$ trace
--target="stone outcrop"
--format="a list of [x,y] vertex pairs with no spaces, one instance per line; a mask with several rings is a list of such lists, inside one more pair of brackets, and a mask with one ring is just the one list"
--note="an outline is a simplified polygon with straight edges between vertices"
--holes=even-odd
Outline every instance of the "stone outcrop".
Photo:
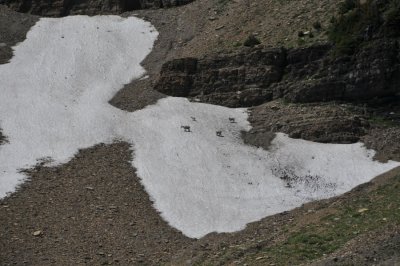
[[371,128],[367,135],[364,136],[361,140],[368,148],[373,149],[377,151],[375,158],[383,162],[390,160],[400,161],[400,126],[394,127],[388,127],[382,126],[378,127]]
[[319,59],[310,61],[304,60],[302,51],[293,51],[301,55],[292,58],[288,57],[288,65],[286,71],[287,75],[285,80],[273,87],[274,98],[283,98],[290,102],[309,102],[332,101],[358,101],[367,102],[379,98],[394,95],[400,91],[400,65],[398,43],[394,40],[389,40],[381,39],[361,48],[360,51],[352,56],[344,56],[336,58],[328,57],[323,57]]
[[335,101],[356,101],[367,102],[386,97],[395,95],[400,92],[400,61],[398,40],[393,39],[379,39],[366,45],[353,55],[336,57],[331,55],[332,48],[329,44],[289,50],[281,49],[247,48],[235,54],[208,56],[200,59],[194,58],[186,58],[173,60],[164,64],[155,87],[156,90],[168,95],[193,98],[199,101],[231,107],[244,107],[253,106],[276,99],[282,98],[289,102],[297,102],[301,103]]
[[251,113],[249,117],[249,121],[252,125],[252,129],[244,134],[243,138],[246,143],[261,147],[268,149],[271,138],[271,133],[280,132],[286,133],[293,138],[299,138],[324,143],[353,143],[359,141],[361,137],[365,135],[370,127],[367,116],[363,114],[363,108],[357,108],[351,105],[329,103],[307,104],[287,104],[280,100],[278,101],[273,101],[251,108]]
[[241,52],[233,54],[213,56],[209,56],[201,59],[191,58],[178,59],[170,61],[163,65],[160,77],[155,86],[155,89],[168,95],[183,97],[191,97],[203,102],[233,107],[257,105],[272,99],[272,94],[267,88],[272,84],[281,80],[286,62],[286,51],[283,49],[270,49],[256,48],[254,49],[246,49]]
[[157,8],[165,8],[182,5],[192,2],[192,0],[0,0],[0,4],[4,4],[8,6],[12,9],[19,12],[35,14],[36,15],[54,17],[83,14],[87,15],[108,14],[117,14],[133,10]]

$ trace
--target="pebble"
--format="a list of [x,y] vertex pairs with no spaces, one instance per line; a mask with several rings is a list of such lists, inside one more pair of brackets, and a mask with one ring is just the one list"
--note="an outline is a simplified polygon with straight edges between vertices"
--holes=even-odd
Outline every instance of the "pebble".
[[34,232],[33,231],[33,236],[41,236],[42,235],[42,231],[38,230]]

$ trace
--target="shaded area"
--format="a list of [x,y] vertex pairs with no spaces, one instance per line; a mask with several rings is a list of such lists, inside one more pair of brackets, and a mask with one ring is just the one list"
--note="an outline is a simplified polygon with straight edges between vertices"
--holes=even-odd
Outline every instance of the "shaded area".
[[156,91],[151,89],[151,83],[150,79],[135,80],[129,84],[125,85],[122,89],[117,92],[109,102],[112,105],[122,110],[133,111],[139,110],[144,108],[149,105],[154,104],[160,99],[166,96]]
[[333,48],[329,44],[312,46],[307,48],[289,49],[278,48],[274,49],[261,47],[245,48],[238,52],[213,54],[200,58],[188,57],[169,61],[164,64],[154,88],[159,91],[168,95],[182,97],[189,97],[202,102],[221,105],[229,107],[244,107],[255,106],[276,99],[283,99],[288,102],[301,103],[310,103],[336,101],[371,103],[384,103],[395,97],[399,93],[400,83],[400,68],[399,49],[396,39],[378,39],[363,47],[352,56],[332,57]]
[[122,12],[131,11],[136,10],[144,8],[143,7],[140,0],[120,0],[119,5]]

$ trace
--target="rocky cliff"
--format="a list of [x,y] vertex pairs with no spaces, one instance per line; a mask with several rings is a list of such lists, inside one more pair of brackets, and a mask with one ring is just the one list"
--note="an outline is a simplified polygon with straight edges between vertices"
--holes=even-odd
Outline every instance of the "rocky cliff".
[[232,107],[257,105],[263,103],[264,101],[272,99],[272,94],[268,89],[271,84],[278,82],[282,79],[286,62],[286,51],[283,49],[266,49],[259,48],[255,49],[247,49],[239,53],[213,56],[208,56],[202,59],[192,58],[186,58],[173,60],[163,65],[159,79],[155,87],[155,89],[168,95],[197,98],[200,101]]
[[257,105],[276,99],[282,98],[289,102],[319,102],[336,101],[369,102],[396,95],[400,92],[400,57],[398,39],[379,39],[364,46],[358,51],[352,55],[332,56],[332,45],[318,45],[306,48],[286,49],[245,48],[240,53],[222,55],[208,56],[200,59],[194,58],[186,58],[178,59],[168,62],[163,66],[158,80],[155,89],[168,95],[194,98],[199,101],[231,107],[245,107]]

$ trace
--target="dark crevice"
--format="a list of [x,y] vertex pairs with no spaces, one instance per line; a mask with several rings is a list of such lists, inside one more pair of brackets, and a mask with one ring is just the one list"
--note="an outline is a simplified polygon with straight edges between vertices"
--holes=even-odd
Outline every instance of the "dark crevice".
[[120,0],[119,4],[120,6],[121,12],[125,12],[142,9],[144,8],[140,0]]

